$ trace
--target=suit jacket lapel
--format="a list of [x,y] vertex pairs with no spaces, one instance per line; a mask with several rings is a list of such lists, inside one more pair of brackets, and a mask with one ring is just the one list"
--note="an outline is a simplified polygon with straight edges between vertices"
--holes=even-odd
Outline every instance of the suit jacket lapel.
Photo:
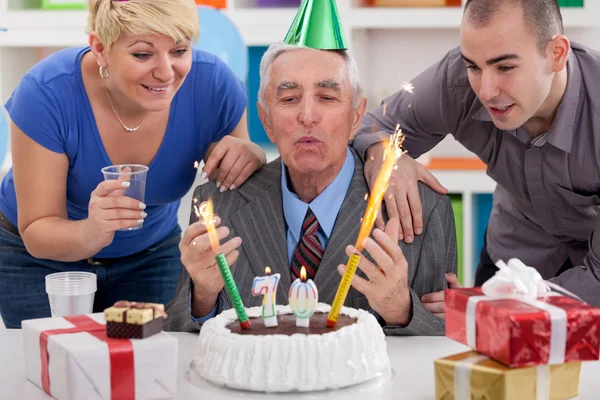
[[[252,279],[243,283],[251,287],[254,276],[264,276],[266,266],[270,267],[273,274],[277,273],[281,274],[276,296],[276,304],[288,304],[288,294],[291,283],[291,277],[287,253],[286,235],[284,221],[280,180],[281,175],[279,162],[272,162],[267,168],[279,168],[278,179],[272,178],[269,185],[262,186],[260,191],[251,192],[249,202],[231,215],[230,222],[237,235],[243,238],[242,248],[246,259],[252,272],[240,271],[236,276],[246,276],[251,275]],[[242,186],[242,196],[249,195],[243,191]],[[258,300],[262,301],[262,297]]]
[[315,283],[319,291],[319,301],[331,304],[335,296],[341,277],[337,270],[338,265],[347,262],[348,258],[345,252],[345,248],[350,244],[355,244],[361,226],[360,221],[364,213],[367,204],[364,198],[369,190],[363,175],[363,163],[353,151],[355,162],[354,174],[344,201],[339,212],[323,258],[320,265],[315,278]]

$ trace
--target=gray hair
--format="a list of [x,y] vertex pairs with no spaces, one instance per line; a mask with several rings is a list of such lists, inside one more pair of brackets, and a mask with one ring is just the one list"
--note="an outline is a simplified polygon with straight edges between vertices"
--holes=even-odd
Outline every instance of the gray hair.
[[[271,71],[272,65],[276,58],[284,52],[302,49],[308,47],[287,44],[283,43],[277,43],[270,46],[261,59],[260,68],[260,84],[258,94],[258,100],[261,106],[268,112],[268,106],[265,101],[265,90],[269,83],[271,78]],[[357,63],[345,50],[331,50],[340,55],[346,62],[346,67],[350,84],[352,91],[352,104],[355,109],[363,98],[363,92],[360,84],[360,80]]]

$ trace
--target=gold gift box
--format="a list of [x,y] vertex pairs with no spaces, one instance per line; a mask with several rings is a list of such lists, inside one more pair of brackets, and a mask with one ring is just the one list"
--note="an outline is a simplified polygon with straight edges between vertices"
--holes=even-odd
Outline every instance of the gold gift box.
[[[536,400],[536,393],[537,367],[509,368],[491,359],[485,357],[484,359],[471,365],[470,388],[470,399],[477,400],[481,399],[490,400]],[[569,363],[549,366],[550,386],[549,385],[550,400],[564,400],[578,396],[579,389],[581,362]],[[451,400],[455,399],[454,389],[455,385],[455,368],[459,362],[481,355],[473,350],[434,361],[436,400]]]

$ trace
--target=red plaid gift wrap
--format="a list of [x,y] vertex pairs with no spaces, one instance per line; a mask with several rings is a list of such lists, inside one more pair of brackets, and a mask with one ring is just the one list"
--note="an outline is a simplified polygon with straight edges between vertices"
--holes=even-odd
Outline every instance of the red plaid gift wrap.
[[463,289],[446,289],[445,294],[446,318],[446,336],[470,347],[510,367],[525,367],[544,364],[558,364],[574,361],[591,361],[600,359],[600,309],[571,298],[553,293],[545,294],[532,301],[523,299],[507,298],[496,298],[485,296],[480,288]]

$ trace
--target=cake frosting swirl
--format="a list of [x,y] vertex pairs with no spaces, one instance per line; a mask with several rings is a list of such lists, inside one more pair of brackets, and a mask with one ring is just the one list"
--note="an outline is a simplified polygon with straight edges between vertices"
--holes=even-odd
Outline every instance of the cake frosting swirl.
[[[253,335],[251,330],[242,334],[232,332],[227,326],[238,320],[234,309],[227,310],[204,324],[199,336],[193,372],[212,383],[238,389],[266,392],[311,391],[340,388],[365,382],[376,377],[390,365],[384,333],[374,316],[365,310],[343,307],[340,314],[355,320],[321,334],[305,334],[307,328],[297,328],[298,333],[264,335],[264,328],[262,334]],[[261,324],[261,307],[247,308],[248,318],[255,318],[253,325]],[[278,317],[293,313],[289,306],[276,306]],[[318,303],[315,315],[328,313],[330,306],[326,304]],[[316,323],[313,317],[311,325]]]

